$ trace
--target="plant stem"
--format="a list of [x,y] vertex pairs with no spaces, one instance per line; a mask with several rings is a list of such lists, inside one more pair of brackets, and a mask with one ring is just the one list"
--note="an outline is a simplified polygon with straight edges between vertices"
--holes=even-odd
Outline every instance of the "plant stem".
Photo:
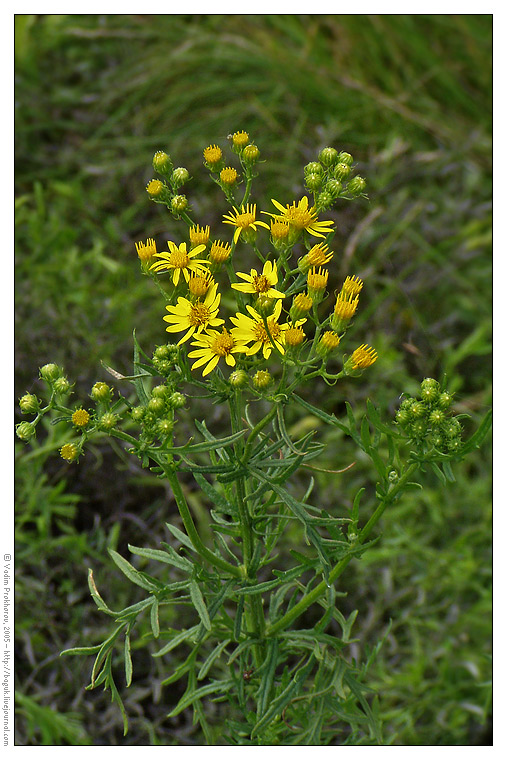
[[[316,586],[312,591],[305,596],[289,611],[266,630],[266,636],[272,636],[280,631],[288,628],[294,620],[298,617],[322,595],[326,592],[330,584],[337,580],[350,562],[354,555],[350,554],[341,559],[334,567],[329,574],[329,582],[323,581]],[[369,536],[385,510],[418,467],[418,463],[413,463],[407,469],[396,484],[391,488],[385,497],[380,503],[373,514],[359,533],[357,543],[362,544]]]

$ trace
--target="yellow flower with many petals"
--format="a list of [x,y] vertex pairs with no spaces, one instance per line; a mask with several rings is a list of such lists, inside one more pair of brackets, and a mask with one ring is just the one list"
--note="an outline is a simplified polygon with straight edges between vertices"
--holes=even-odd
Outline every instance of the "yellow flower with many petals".
[[198,245],[188,253],[186,243],[181,243],[179,247],[175,245],[172,241],[168,241],[169,251],[167,252],[155,253],[154,256],[163,260],[154,264],[149,268],[158,272],[169,271],[173,271],[173,281],[174,285],[178,285],[181,273],[183,273],[184,279],[188,282],[191,273],[203,273],[210,264],[206,260],[194,258],[205,249],[206,245]]
[[293,230],[298,233],[305,229],[310,234],[314,236],[323,238],[331,231],[330,228],[334,225],[333,221],[318,221],[318,216],[314,207],[308,208],[308,199],[305,195],[298,203],[294,201],[292,205],[283,206],[277,201],[272,198],[272,202],[281,214],[270,214],[274,219],[288,223]]
[[236,362],[234,355],[232,354],[245,351],[245,346],[237,342],[233,335],[223,328],[221,333],[215,330],[211,330],[201,333],[196,341],[192,341],[191,345],[198,348],[188,353],[189,358],[198,358],[191,368],[192,369],[205,365],[203,372],[203,377],[211,372],[216,366],[221,358],[224,358],[226,362],[229,366],[235,366]]
[[177,344],[179,345],[186,341],[195,333],[199,333],[206,328],[219,326],[225,323],[223,319],[218,318],[218,312],[221,296],[217,292],[218,285],[216,284],[209,289],[204,301],[197,301],[193,303],[187,299],[182,297],[178,298],[176,306],[169,305],[165,307],[169,314],[162,319],[170,324],[166,329],[167,332],[178,332],[187,331]]
[[[235,327],[230,331],[240,344],[247,344],[253,341],[252,345],[245,350],[246,355],[253,355],[262,349],[264,358],[268,359],[274,348],[283,354],[285,341],[284,334],[289,327],[288,323],[282,324],[278,323],[283,303],[279,299],[276,304],[272,315],[264,321],[261,315],[250,306],[245,306],[251,317],[237,312],[235,317],[230,317]],[[300,320],[296,325],[302,324],[305,320]]]
[[247,281],[244,283],[232,283],[231,287],[236,290],[246,293],[256,294],[258,296],[263,296],[274,299],[279,298],[285,298],[284,294],[274,288],[278,281],[278,275],[276,262],[265,261],[263,268],[262,273],[258,275],[257,270],[252,269],[249,275],[237,271],[235,275]]
[[242,205],[240,210],[233,206],[233,212],[224,215],[224,223],[230,224],[236,227],[234,235],[234,242],[236,243],[239,237],[242,232],[251,231],[256,233],[258,225],[269,229],[269,227],[266,223],[256,220],[256,204],[247,204],[246,207]]

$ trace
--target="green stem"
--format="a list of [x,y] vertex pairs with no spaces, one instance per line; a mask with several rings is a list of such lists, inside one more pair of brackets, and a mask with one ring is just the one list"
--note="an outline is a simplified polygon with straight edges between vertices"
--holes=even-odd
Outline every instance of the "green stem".
[[[321,596],[325,593],[331,583],[337,580],[350,562],[354,555],[350,554],[338,562],[331,571],[329,575],[329,581],[323,581],[304,597],[290,610],[273,624],[266,629],[266,636],[272,636],[280,631],[288,628],[293,622],[298,617]],[[360,532],[356,543],[362,544],[369,536],[387,507],[393,500],[418,467],[418,463],[413,463],[407,469],[396,484],[392,487]]]

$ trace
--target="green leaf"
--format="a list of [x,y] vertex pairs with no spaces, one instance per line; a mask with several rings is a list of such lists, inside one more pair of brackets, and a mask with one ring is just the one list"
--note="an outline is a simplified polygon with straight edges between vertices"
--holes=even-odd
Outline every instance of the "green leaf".
[[153,596],[153,599],[150,614],[150,618],[151,626],[154,638],[157,639],[160,634],[159,611],[159,603],[157,598]]
[[[189,549],[194,552],[196,551],[189,537],[178,528],[166,522],[165,524],[170,533],[185,546]],[[169,546],[164,543],[164,546]]]
[[173,548],[168,545],[164,544],[167,547],[165,551],[154,549],[138,547],[128,544],[128,548],[133,554],[174,566],[188,573],[192,573],[194,568],[192,563],[187,559],[176,552]]
[[152,655],[155,657],[159,657],[169,652],[176,647],[181,643],[193,638],[196,634],[199,627],[200,626],[196,625],[191,628],[183,631],[182,631],[175,635],[173,637],[164,647],[157,652]]
[[368,420],[366,416],[364,416],[361,423],[361,438],[365,451],[369,452],[371,445],[371,439]]
[[219,509],[229,514],[235,514],[237,510],[230,503],[225,496],[212,486],[202,474],[198,473],[194,473],[194,478],[202,490],[210,500],[215,509]]
[[69,655],[89,655],[96,654],[100,649],[102,645],[98,645],[90,647],[76,647],[67,649],[60,652],[60,656]]
[[456,482],[456,480],[452,470],[449,462],[445,460],[442,464],[442,469],[447,480],[447,481],[452,482]]
[[194,702],[201,699],[202,697],[218,693],[227,692],[235,685],[232,679],[221,681],[216,681],[201,687],[189,694],[184,694],[176,706],[167,716],[171,718],[176,716]]
[[377,410],[371,401],[367,398],[367,411],[369,418],[373,425],[375,429],[379,430],[385,433],[387,436],[400,438],[402,437],[398,431],[389,427],[389,426],[382,422]]
[[211,623],[208,611],[200,589],[196,581],[192,580],[189,587],[190,591],[190,596],[193,604],[199,615],[204,626],[207,630],[211,630]]
[[[145,389],[144,384],[141,378],[136,378],[138,379],[133,380],[134,385],[140,403],[144,405],[148,403],[149,399],[148,395]],[[140,349],[136,336],[136,332],[134,328],[133,334],[134,348],[134,373],[137,374],[138,373]]]
[[125,637],[124,655],[125,663],[125,668],[126,686],[128,687],[131,685],[133,669],[132,666],[131,651],[130,640],[130,634],[126,632]]
[[208,656],[197,675],[197,680],[201,680],[206,677],[215,660],[219,658],[222,654],[226,646],[230,643],[230,639],[227,639],[217,645]]
[[117,566],[130,581],[144,589],[150,591],[156,591],[160,590],[160,585],[147,579],[145,575],[136,570],[131,564],[115,551],[112,549],[108,548],[108,551],[111,557]]
[[313,666],[315,656],[311,655],[306,665],[298,669],[288,685],[276,698],[271,701],[270,706],[254,726],[251,733],[252,738],[257,734],[277,716],[281,714],[286,705],[295,697],[297,696],[303,685]]
[[117,613],[113,611],[107,606],[102,598],[99,593],[94,580],[93,573],[92,569],[88,568],[88,584],[90,591],[92,597],[99,610],[103,611],[110,615],[116,615]]
[[474,449],[479,447],[487,435],[491,426],[492,420],[492,410],[489,410],[486,414],[479,427],[475,433],[463,445],[459,452],[460,456],[470,452]]
[[215,439],[212,441],[205,441],[194,444],[190,443],[183,446],[173,448],[171,451],[175,454],[186,453],[200,453],[215,450],[229,446],[233,444],[243,437],[246,431],[243,430],[221,439]]
[[274,681],[276,668],[278,663],[279,643],[277,639],[273,639],[268,642],[266,657],[262,665],[263,671],[262,677],[257,696],[257,717],[260,718],[267,710],[271,697]]
[[[242,623],[244,604],[244,597],[240,596],[237,606],[236,611],[234,623],[234,639],[238,642],[241,636]],[[232,662],[230,658],[229,663]]]

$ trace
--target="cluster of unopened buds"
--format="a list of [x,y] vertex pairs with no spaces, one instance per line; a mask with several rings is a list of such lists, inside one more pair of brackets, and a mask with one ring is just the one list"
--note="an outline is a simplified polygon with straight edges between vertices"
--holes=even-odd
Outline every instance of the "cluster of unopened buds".
[[396,421],[405,434],[418,444],[427,446],[445,454],[455,454],[461,447],[461,435],[462,431],[458,416],[453,416],[450,412],[452,401],[452,395],[445,390],[441,390],[439,383],[434,378],[425,378],[421,384],[419,398],[404,398],[396,415]]
[[[187,239],[182,242],[168,241],[168,251],[158,252],[153,238],[135,244],[143,271],[147,275],[169,274],[168,288],[160,288],[167,300],[166,331],[181,334],[178,345],[191,340],[192,369],[203,368],[203,377],[212,372],[222,360],[232,368],[239,366],[257,378],[253,385],[259,390],[272,384],[258,371],[267,372],[262,364],[273,354],[284,364],[298,365],[306,375],[317,372],[327,381],[345,374],[356,375],[376,361],[377,353],[365,343],[344,359],[342,372],[334,375],[325,372],[325,363],[334,355],[358,307],[363,281],[355,276],[347,276],[335,298],[333,310],[322,320],[316,309],[328,296],[329,265],[334,255],[329,245],[334,234],[332,220],[318,220],[319,213],[340,198],[350,199],[363,194],[366,182],[359,176],[352,177],[354,158],[348,153],[330,148],[322,149],[318,160],[307,165],[304,170],[306,187],[313,193],[313,202],[306,196],[285,205],[273,199],[274,212],[262,212],[266,220],[258,217],[256,204],[250,202],[251,186],[260,152],[247,133],[241,130],[230,136],[230,146],[242,166],[238,170],[228,163],[220,146],[213,144],[203,150],[204,163],[213,179],[222,189],[233,210],[223,216],[223,223],[233,228],[231,241],[212,236],[210,226],[197,224],[189,216],[190,208],[179,188],[190,176],[185,168],[175,168],[167,153],[159,151],[154,155],[153,166],[163,179],[150,181],[146,189],[152,200],[166,205],[173,214],[188,224]],[[244,271],[236,271],[236,248],[241,243],[250,246],[259,262]],[[234,295],[237,308],[227,327],[220,313],[222,301],[229,303]],[[265,229],[269,234],[269,247],[258,243],[259,231]],[[242,200],[236,203],[235,194],[243,183],[245,187]],[[247,255],[241,251],[241,260],[246,263]],[[229,280],[224,287],[224,270]]]

